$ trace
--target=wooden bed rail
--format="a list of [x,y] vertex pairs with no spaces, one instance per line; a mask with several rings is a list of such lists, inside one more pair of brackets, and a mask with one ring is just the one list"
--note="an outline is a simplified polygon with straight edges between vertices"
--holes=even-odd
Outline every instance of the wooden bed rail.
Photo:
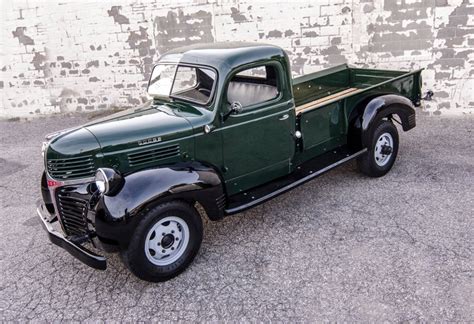
[[309,111],[319,106],[328,101],[336,99],[340,97],[345,96],[353,92],[360,90],[361,89],[355,88],[351,88],[344,90],[322,98],[315,100],[300,106],[296,106],[295,108],[296,112],[297,115],[307,111]]

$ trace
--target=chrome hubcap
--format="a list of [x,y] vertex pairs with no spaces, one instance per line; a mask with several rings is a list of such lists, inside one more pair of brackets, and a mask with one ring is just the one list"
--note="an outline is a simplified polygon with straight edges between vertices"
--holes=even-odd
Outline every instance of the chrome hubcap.
[[181,257],[185,250],[189,242],[189,238],[190,234],[188,226],[184,220],[175,216],[168,216],[155,223],[148,233],[146,239],[144,248],[145,250],[145,254],[150,262],[159,266],[165,266],[171,264]]
[[377,140],[375,147],[374,153],[375,161],[378,165],[383,167],[384,166],[388,163],[392,155],[393,151],[393,139],[390,133],[383,133]]

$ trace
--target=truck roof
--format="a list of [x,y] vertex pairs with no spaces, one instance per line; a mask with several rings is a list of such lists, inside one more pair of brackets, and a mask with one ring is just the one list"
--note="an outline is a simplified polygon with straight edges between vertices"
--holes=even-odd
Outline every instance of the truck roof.
[[198,44],[177,48],[170,51],[161,56],[160,62],[167,62],[195,64],[209,65],[219,69],[224,67],[230,69],[244,64],[251,63],[277,56],[280,58],[286,56],[286,54],[283,49],[277,46],[267,44],[244,42],[215,42],[217,43]]

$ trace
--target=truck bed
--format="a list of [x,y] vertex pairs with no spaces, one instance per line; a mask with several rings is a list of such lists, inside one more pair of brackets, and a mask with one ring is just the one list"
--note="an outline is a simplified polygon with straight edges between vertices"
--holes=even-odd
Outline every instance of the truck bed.
[[297,128],[304,136],[295,159],[296,164],[303,162],[347,144],[347,134],[349,127],[349,119],[353,110],[364,100],[386,94],[394,94],[404,96],[416,104],[420,99],[420,89],[419,85],[421,81],[420,70],[410,72],[386,70],[352,68],[345,64],[293,79],[293,91],[295,103],[295,114],[297,118]]
[[413,84],[403,84],[403,82],[394,82],[407,77],[408,82],[414,82],[412,75],[415,75],[417,71],[413,72],[353,68],[343,63],[343,65],[338,66],[306,75],[293,79],[293,90],[296,107],[296,114],[299,115],[330,103],[367,91],[376,89],[384,91],[388,93],[397,93],[412,98],[412,94],[407,92],[413,90]]

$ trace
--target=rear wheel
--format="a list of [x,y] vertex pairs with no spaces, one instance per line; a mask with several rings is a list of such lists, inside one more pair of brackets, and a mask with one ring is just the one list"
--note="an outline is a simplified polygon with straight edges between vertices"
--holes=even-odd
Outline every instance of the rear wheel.
[[369,143],[368,152],[358,159],[358,167],[361,172],[371,177],[381,177],[390,171],[396,159],[398,151],[399,141],[398,132],[396,127],[391,121],[381,120],[378,125],[374,127]]
[[143,218],[137,227],[133,237],[126,251],[122,252],[124,262],[133,273],[138,277],[144,280],[155,282],[164,281],[172,278],[185,270],[193,260],[199,250],[202,239],[203,231],[201,218],[194,208],[183,202],[179,201],[174,201],[159,205],[151,209],[143,215]]

